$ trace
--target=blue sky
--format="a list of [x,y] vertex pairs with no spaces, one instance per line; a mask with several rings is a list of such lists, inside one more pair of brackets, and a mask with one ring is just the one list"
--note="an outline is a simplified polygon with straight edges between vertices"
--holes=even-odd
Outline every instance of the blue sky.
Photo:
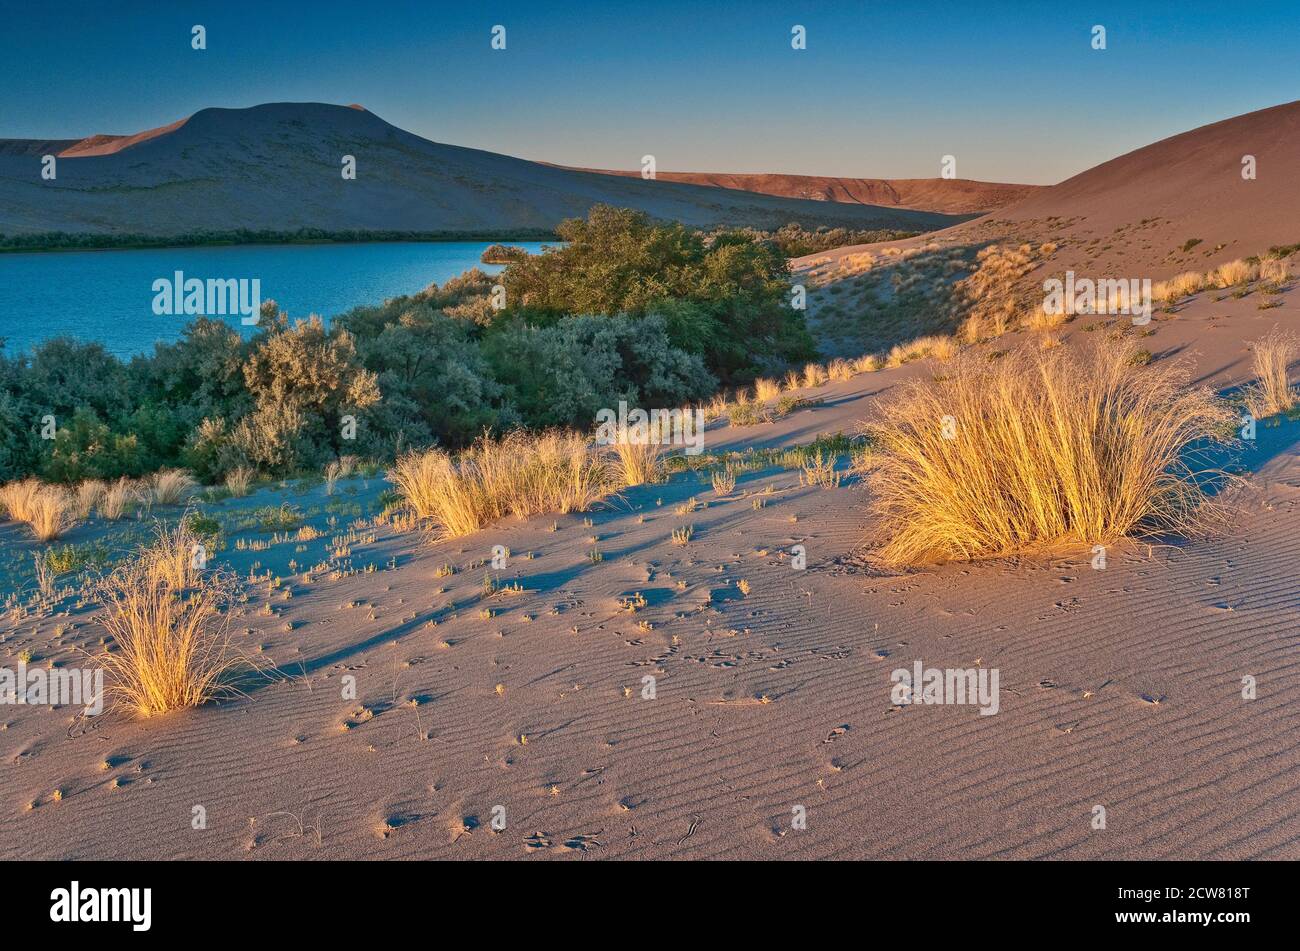
[[[207,106],[245,106],[270,101],[359,102],[390,122],[435,140],[566,164],[635,169],[648,152],[663,170],[781,172],[872,177],[932,177],[945,153],[956,155],[958,177],[1049,184],[1144,144],[1196,126],[1297,98],[1300,87],[1300,4],[993,2],[637,2],[339,2],[76,2],[53,4],[0,0],[0,137],[76,137],[98,132],[127,133],[163,124]],[[190,27],[197,22],[207,27],[208,50],[190,49]],[[1093,24],[1107,27],[1107,50],[1095,52],[1089,44]],[[507,50],[490,50],[492,25],[507,27]],[[807,50],[790,49],[793,24],[807,27]]]

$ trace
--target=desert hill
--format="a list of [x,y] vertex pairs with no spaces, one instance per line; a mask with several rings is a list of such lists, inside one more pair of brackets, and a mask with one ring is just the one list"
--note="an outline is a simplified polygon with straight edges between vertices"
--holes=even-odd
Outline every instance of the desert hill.
[[[1159,279],[1184,270],[1203,270],[1231,259],[1264,253],[1271,247],[1300,242],[1300,189],[1296,188],[1292,170],[1300,166],[1300,102],[1293,102],[1231,118],[1182,133],[1112,159],[1056,185],[1034,193],[1021,202],[961,231],[977,233],[987,224],[1007,222],[1013,229],[1062,244],[1061,265]],[[1247,155],[1254,158],[1255,178],[1242,177]]]
[[[276,103],[241,109],[207,108],[182,121],[131,136],[94,136],[77,141],[0,140],[0,234],[51,231],[169,235],[205,230],[318,228],[332,230],[508,231],[512,229],[547,229],[602,202],[641,209],[655,216],[698,226],[730,224],[771,228],[795,221],[805,224],[929,231],[959,222],[958,216],[871,205],[818,202],[718,189],[701,185],[642,181],[554,167],[490,152],[433,142],[398,128],[362,108],[312,103]],[[42,145],[61,153],[56,181],[43,181],[39,175]],[[340,174],[343,155],[356,156],[357,178],[347,182]]]
[[[942,255],[975,251],[989,245],[1047,244],[1056,249],[1024,275],[1026,284],[1041,282],[1045,274],[1073,270],[1079,276],[1165,279],[1184,271],[1206,272],[1221,264],[1300,242],[1300,191],[1293,186],[1290,169],[1300,166],[1300,102],[1292,102],[1199,127],[1112,159],[1058,184],[1034,191],[1018,203],[948,229],[900,241],[844,247],[794,260],[796,271],[814,270],[832,279],[861,273],[861,262],[885,254],[914,254],[922,264],[936,250]],[[1254,157],[1256,178],[1243,178],[1243,157]]]

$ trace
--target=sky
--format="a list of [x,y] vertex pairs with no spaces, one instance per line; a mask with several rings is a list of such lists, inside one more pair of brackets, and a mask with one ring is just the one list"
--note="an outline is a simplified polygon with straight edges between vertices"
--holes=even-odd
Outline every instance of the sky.
[[[937,177],[944,155],[954,155],[960,178],[1050,184],[1133,149],[1200,125],[1295,99],[1300,88],[1300,3],[1112,3],[874,0],[870,2],[675,2],[439,2],[239,0],[154,2],[0,0],[0,137],[76,138],[95,133],[130,133],[165,124],[208,106],[240,107],[275,101],[358,103],[397,126],[434,140],[562,164],[606,168],[639,168],[643,155],[654,155],[659,171],[767,172],[888,178]],[[191,49],[192,25],[206,27],[207,49]],[[806,27],[806,49],[791,48],[793,26]],[[1092,49],[1094,25],[1106,27],[1106,49]],[[490,48],[495,25],[505,26],[505,50]]]

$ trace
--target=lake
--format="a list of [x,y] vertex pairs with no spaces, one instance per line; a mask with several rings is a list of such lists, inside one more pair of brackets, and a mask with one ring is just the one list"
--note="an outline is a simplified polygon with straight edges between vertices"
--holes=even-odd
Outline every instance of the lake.
[[[493,275],[502,267],[482,264],[479,257],[490,242],[395,242],[389,243],[247,246],[0,254],[0,336],[5,339],[5,353],[11,356],[51,337],[66,335],[85,341],[97,341],[122,358],[152,351],[155,341],[174,341],[192,317],[155,315],[153,282],[182,272],[187,279],[260,279],[261,300],[274,299],[294,320],[314,313],[328,318],[363,304],[377,304],[388,298],[414,293],[435,282],[441,283],[475,266]],[[240,326],[238,315],[224,318],[247,335],[257,328]],[[517,246],[536,253],[544,244],[520,241]]]

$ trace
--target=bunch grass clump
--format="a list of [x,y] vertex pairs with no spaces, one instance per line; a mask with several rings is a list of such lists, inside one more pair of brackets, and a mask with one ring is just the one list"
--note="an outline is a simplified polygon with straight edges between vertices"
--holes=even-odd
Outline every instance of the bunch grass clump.
[[47,485],[33,478],[8,483],[0,488],[0,504],[9,520],[25,524],[36,539],[43,542],[56,540],[76,524],[76,500],[68,490],[58,486]]
[[115,482],[107,486],[99,501],[98,506],[100,516],[109,520],[118,520],[131,513],[139,500],[139,496],[135,488],[127,478],[121,477]]
[[863,462],[879,521],[876,555],[883,564],[897,566],[1020,555],[1112,543],[1128,536],[1195,532],[1214,509],[1206,494],[1221,473],[1191,468],[1198,449],[1230,438],[1234,417],[1227,404],[1205,388],[1191,388],[1186,368],[1170,362],[1140,368],[1132,362],[1132,345],[1124,341],[1104,341],[1081,350],[1021,348],[992,363],[961,358],[942,379],[909,381],[868,428],[874,450]]
[[622,484],[627,487],[633,487],[656,481],[661,471],[662,445],[652,438],[639,439],[633,438],[623,438],[611,445],[617,461]]
[[1289,381],[1288,372],[1290,367],[1300,356],[1300,346],[1294,336],[1278,331],[1274,331],[1252,345],[1253,357],[1253,370],[1257,380],[1245,390],[1245,398],[1248,411],[1257,419],[1264,419],[1293,410],[1298,405],[1297,396]]
[[430,520],[441,537],[465,536],[509,514],[523,519],[537,514],[582,511],[616,491],[621,472],[604,451],[580,434],[559,432],[531,433],[517,430],[498,440],[485,437],[455,458],[438,449],[409,453],[398,460],[389,473],[403,498],[418,518]]
[[252,484],[256,476],[255,470],[250,467],[242,466],[233,469],[225,475],[224,485],[233,498],[242,498],[248,495]]
[[149,480],[149,484],[153,503],[159,505],[175,505],[186,501],[196,487],[196,482],[186,471],[178,469],[164,469],[153,473]]
[[221,575],[199,571],[192,556],[196,539],[182,519],[173,530],[160,530],[154,543],[126,561],[99,582],[95,591],[103,610],[102,624],[111,638],[110,650],[98,656],[111,694],[142,717],[150,717],[238,694],[233,681],[246,662],[232,642],[229,629],[230,582]]

